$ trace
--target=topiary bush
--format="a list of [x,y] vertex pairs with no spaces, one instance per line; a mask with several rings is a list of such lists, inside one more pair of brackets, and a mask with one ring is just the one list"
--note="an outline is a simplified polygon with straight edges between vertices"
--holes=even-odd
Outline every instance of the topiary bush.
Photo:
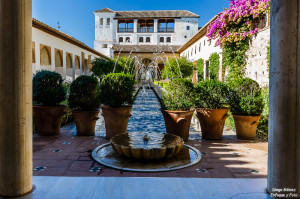
[[94,75],[101,79],[106,75],[112,72],[113,72],[113,70],[115,63],[114,61],[105,59],[103,58],[97,58],[92,61],[92,66],[91,71],[93,72],[93,76]]
[[45,70],[43,70],[39,72],[33,77],[33,100],[34,104],[40,104],[48,106],[52,106],[56,105],[60,103],[66,99],[66,89],[63,85],[63,79],[61,75],[59,73]]
[[125,106],[131,106],[134,102],[135,83],[134,76],[129,74],[119,73],[110,73],[102,80],[100,85],[101,95],[101,101],[104,105],[109,106],[115,108],[117,108]]
[[193,101],[194,97],[193,96],[194,86],[191,80],[178,78],[180,79],[174,79],[171,81],[169,83],[166,87],[166,91],[163,93],[162,100],[162,109],[176,111],[189,111],[193,105]]
[[228,92],[226,96],[227,103],[229,104],[232,113],[238,115],[260,115],[262,112],[264,108],[264,103],[262,95],[261,90],[258,83],[255,81],[249,78],[244,78],[240,79],[233,79],[226,83],[229,89]]
[[97,78],[92,76],[88,76],[82,75],[77,78],[71,83],[70,87],[70,91],[68,100],[68,104],[71,109],[80,110],[95,110],[99,108],[101,103],[100,100],[100,93],[99,84]]
[[208,80],[200,82],[195,86],[195,107],[200,108],[205,108],[216,109],[223,108],[227,106],[225,97],[228,92],[228,89],[226,84],[217,80]]

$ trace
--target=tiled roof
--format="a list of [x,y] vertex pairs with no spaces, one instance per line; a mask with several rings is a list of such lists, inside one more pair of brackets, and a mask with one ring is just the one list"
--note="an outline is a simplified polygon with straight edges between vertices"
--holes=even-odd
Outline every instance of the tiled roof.
[[195,18],[199,18],[199,15],[198,15],[187,10],[166,10],[146,11],[114,11],[108,8],[105,8],[94,12],[116,12],[116,14],[115,18],[161,18],[159,17],[168,18],[180,18],[184,17]]
[[176,54],[177,50],[182,46],[174,45],[167,46],[165,45],[162,46],[158,45],[113,45],[112,49],[113,48],[116,52],[121,52],[119,51],[126,53],[131,52],[142,53],[146,53],[163,52],[175,52]]
[[96,11],[94,12],[116,12],[108,8],[104,8]]
[[52,35],[59,38],[64,40],[75,45],[84,49],[99,56],[107,59],[110,59],[101,53],[91,48],[85,44],[71,36],[52,27],[33,18],[32,21],[32,25],[33,27]]

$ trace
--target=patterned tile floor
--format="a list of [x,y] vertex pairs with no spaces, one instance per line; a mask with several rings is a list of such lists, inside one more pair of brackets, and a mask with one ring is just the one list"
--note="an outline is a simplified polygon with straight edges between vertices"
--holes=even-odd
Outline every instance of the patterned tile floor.
[[[100,118],[97,122],[96,131],[96,135],[89,137],[80,137],[76,136],[76,129],[74,124],[67,125],[61,128],[61,134],[57,136],[43,137],[36,135],[33,136],[33,172],[35,176],[94,176],[127,177],[181,177],[204,178],[266,178],[267,174],[267,142],[259,140],[250,141],[236,140],[234,132],[225,127],[223,140],[217,141],[209,141],[201,139],[201,132],[196,128],[191,127],[190,132],[190,139],[186,144],[190,145],[200,150],[203,156],[201,161],[197,164],[191,167],[179,170],[167,172],[149,173],[126,172],[113,169],[103,166],[93,161],[90,155],[93,149],[102,144],[110,142],[104,138],[105,134],[105,130],[103,118],[100,113]],[[141,132],[165,132],[165,127],[163,118],[159,110],[160,105],[152,90],[141,90],[133,107],[132,116],[129,121],[128,132],[136,131]]]

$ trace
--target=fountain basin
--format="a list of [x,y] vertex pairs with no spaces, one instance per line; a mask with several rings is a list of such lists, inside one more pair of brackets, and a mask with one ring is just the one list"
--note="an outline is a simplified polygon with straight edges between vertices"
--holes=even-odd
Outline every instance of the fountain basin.
[[167,159],[172,157],[178,154],[182,148],[184,143],[183,139],[178,136],[172,134],[154,133],[147,133],[146,138],[144,133],[132,132],[130,133],[122,134],[114,136],[111,140],[111,145],[119,154],[128,158],[131,158],[139,160],[154,160]]

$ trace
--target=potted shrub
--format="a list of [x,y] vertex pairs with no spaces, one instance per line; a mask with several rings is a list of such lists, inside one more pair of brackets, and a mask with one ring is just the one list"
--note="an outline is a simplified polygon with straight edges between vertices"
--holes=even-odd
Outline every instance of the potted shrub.
[[38,135],[55,135],[59,134],[61,125],[61,119],[65,112],[66,107],[63,105],[58,105],[66,99],[66,89],[63,85],[63,78],[59,73],[45,70],[42,70],[36,74],[33,78],[33,116],[34,114],[37,130]]
[[100,103],[100,92],[98,80],[96,77],[82,75],[74,80],[71,84],[69,96],[68,100],[68,104],[71,109],[73,109],[72,114],[73,114],[76,125],[77,132],[76,135],[83,136],[90,136],[95,134],[95,129],[96,121],[100,118],[98,117],[100,110],[99,111]]
[[226,106],[225,96],[227,92],[227,86],[223,83],[219,81],[215,80],[207,80],[198,83],[195,87],[195,105],[197,114],[197,118],[199,119],[201,127],[202,138],[212,140],[217,140],[222,139],[224,125],[226,119],[229,115],[227,114],[229,110]]
[[228,82],[228,86],[229,90],[227,97],[227,101],[230,106],[231,111],[234,119],[236,130],[237,138],[242,139],[254,139],[256,135],[257,125],[259,124],[259,120],[264,107],[263,96],[262,98],[261,89],[257,82],[249,78],[245,78],[241,79],[234,79]]
[[163,93],[162,100],[162,106],[161,111],[164,117],[166,128],[166,132],[177,135],[181,137],[185,140],[188,140],[189,136],[189,130],[191,121],[194,111],[192,109],[193,103],[192,98],[193,100],[193,92],[194,86],[191,80],[185,79],[173,79],[166,87],[166,92]]
[[109,139],[118,134],[127,133],[128,121],[131,115],[132,105],[134,103],[135,81],[133,76],[129,74],[119,73],[111,73],[104,77],[104,78],[101,82],[100,87],[101,93],[100,97],[103,105],[101,107],[103,116],[105,121],[106,135],[106,139]]

